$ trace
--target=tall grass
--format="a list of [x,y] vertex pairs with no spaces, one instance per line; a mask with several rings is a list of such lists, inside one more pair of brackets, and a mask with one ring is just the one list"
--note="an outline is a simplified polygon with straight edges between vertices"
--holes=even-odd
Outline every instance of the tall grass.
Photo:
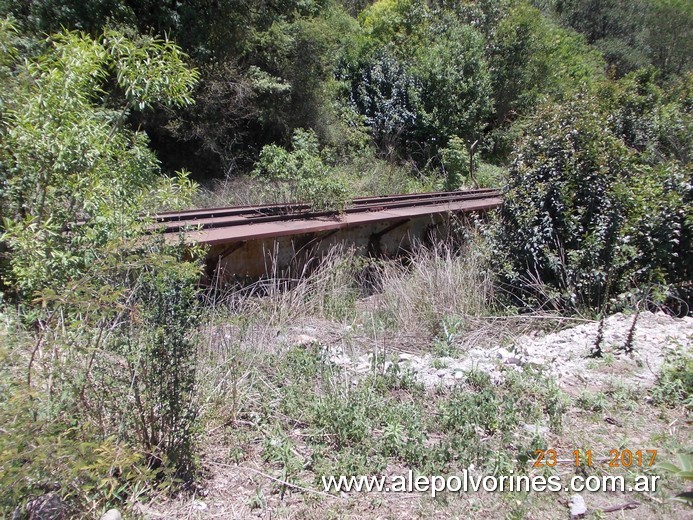
[[377,265],[376,284],[379,289],[377,311],[389,317],[393,328],[402,331],[424,328],[427,332],[436,334],[444,320],[450,316],[455,316],[460,318],[478,316],[487,313],[494,296],[493,278],[488,269],[486,258],[487,251],[482,243],[476,239],[474,246],[465,246],[461,252],[449,245],[441,244],[429,248],[419,247],[410,255],[405,263],[381,263]]
[[208,303],[200,353],[200,373],[206,399],[205,408],[223,421],[233,421],[258,397],[247,389],[257,386],[256,378],[263,377],[259,369],[267,359],[293,347],[305,328],[314,327],[317,338],[323,339],[334,330],[338,338],[346,330],[356,329],[366,336],[410,334],[438,335],[452,315],[459,320],[471,319],[488,313],[494,294],[492,278],[487,268],[487,250],[480,239],[473,239],[473,243],[459,250],[450,245],[427,247],[419,246],[407,257],[394,260],[379,260],[356,257],[352,250],[337,246],[324,256],[305,263],[300,271],[291,274],[277,273],[248,286],[229,287],[217,293]]

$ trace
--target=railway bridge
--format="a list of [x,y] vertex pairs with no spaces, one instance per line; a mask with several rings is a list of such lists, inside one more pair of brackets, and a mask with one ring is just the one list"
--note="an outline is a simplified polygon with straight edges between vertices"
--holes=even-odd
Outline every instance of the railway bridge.
[[307,204],[280,204],[260,206],[225,207],[161,213],[155,216],[157,226],[169,240],[177,239],[182,233],[184,241],[207,246],[206,261],[206,278],[208,283],[215,275],[227,280],[235,278],[259,278],[265,275],[282,276],[286,273],[300,271],[311,259],[318,258],[336,244],[343,244],[351,248],[355,254],[392,256],[410,249],[416,241],[434,240],[446,233],[451,217],[472,214],[483,214],[501,205],[501,194],[492,188],[460,191],[424,193],[357,198],[342,211],[317,211]]

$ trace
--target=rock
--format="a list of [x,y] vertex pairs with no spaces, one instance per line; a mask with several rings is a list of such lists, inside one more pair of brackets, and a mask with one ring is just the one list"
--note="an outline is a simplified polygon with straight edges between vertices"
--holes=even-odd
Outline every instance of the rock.
[[[633,355],[625,355],[621,351],[634,317],[616,313],[605,320],[603,350],[611,356],[611,361],[589,359],[587,355],[593,347],[599,324],[595,321],[547,334],[534,333],[516,338],[511,345],[491,349],[470,343],[466,345],[463,358],[442,357],[437,359],[428,354],[396,353],[394,357],[402,372],[410,373],[427,387],[450,386],[464,380],[463,372],[474,368],[488,372],[494,382],[503,382],[509,370],[520,370],[528,366],[542,369],[546,376],[556,378],[561,387],[574,387],[582,382],[594,386],[607,384],[612,380],[615,369],[624,381],[646,387],[654,383],[668,351],[689,350],[693,342],[693,318],[676,319],[660,313],[641,312],[637,321]],[[358,354],[346,353],[343,348],[335,346],[329,349],[331,362],[355,376],[360,376],[373,370],[376,358],[378,367],[389,367],[380,354],[362,352]],[[298,340],[309,343],[317,341],[318,333],[304,328],[292,330],[291,339],[300,334]]]
[[122,516],[118,509],[109,509],[101,518],[101,520],[122,520]]
[[570,503],[570,519],[572,520],[580,518],[584,516],[587,512],[587,508],[584,499],[579,495],[572,495]]
[[359,363],[353,370],[357,373],[366,373],[370,371],[371,367],[372,366],[368,363]]
[[204,502],[199,500],[195,500],[192,505],[193,509],[197,510],[198,511],[203,511],[207,509],[207,504]]
[[542,434],[542,435],[548,433],[549,429],[548,427],[539,425],[531,424],[523,424],[523,428],[527,431],[531,433]]
[[335,355],[337,356],[332,356],[330,359],[331,362],[338,366],[349,367],[351,364],[351,360],[348,356],[344,355]]
[[307,346],[318,342],[316,338],[315,337],[304,334],[300,334],[295,337],[294,342],[296,346]]
[[497,351],[496,356],[498,359],[503,360],[510,358],[512,355],[508,350],[502,347],[499,347]]

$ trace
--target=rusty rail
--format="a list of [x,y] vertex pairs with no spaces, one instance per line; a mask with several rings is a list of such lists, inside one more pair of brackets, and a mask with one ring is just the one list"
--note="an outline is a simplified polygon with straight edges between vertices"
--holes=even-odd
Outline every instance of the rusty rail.
[[[154,217],[158,225],[153,228],[168,234],[183,232],[202,239],[198,242],[206,243],[200,232],[211,229],[295,221],[313,221],[317,219],[336,219],[348,225],[350,219],[344,217],[373,212],[384,212],[390,210],[404,210],[392,218],[406,217],[410,208],[413,217],[428,213],[419,211],[421,207],[430,206],[432,215],[442,212],[462,212],[493,209],[500,204],[500,193],[490,188],[452,192],[437,192],[357,198],[341,212],[330,210],[313,210],[309,204],[279,204],[260,206],[223,207],[159,213]],[[315,224],[292,226],[292,230],[296,234],[315,231]],[[459,207],[463,201],[477,201],[481,203],[466,207]],[[440,206],[447,206],[441,210]],[[244,239],[250,238],[244,235]]]
[[342,211],[315,210],[308,204],[279,204],[260,206],[223,207],[161,213],[155,216],[150,232],[163,232],[167,240],[182,240],[207,246],[207,281],[220,277],[247,276],[254,278],[295,265],[326,252],[336,243],[345,243],[354,248],[355,254],[391,255],[407,249],[415,241],[433,233],[453,214],[482,213],[501,205],[501,194],[491,188],[465,191],[420,193],[358,198]]

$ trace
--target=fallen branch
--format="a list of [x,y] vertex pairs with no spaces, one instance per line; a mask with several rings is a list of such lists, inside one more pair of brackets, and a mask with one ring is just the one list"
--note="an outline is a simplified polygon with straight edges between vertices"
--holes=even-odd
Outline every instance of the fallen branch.
[[602,509],[602,512],[607,513],[620,511],[634,509],[642,504],[636,501],[631,501],[626,503]]
[[206,460],[205,462],[219,466],[235,469],[242,469],[249,470],[257,474],[282,485],[302,491],[319,495],[335,499],[340,497],[324,492],[300,486],[264,473],[254,468],[247,466],[238,466]]

